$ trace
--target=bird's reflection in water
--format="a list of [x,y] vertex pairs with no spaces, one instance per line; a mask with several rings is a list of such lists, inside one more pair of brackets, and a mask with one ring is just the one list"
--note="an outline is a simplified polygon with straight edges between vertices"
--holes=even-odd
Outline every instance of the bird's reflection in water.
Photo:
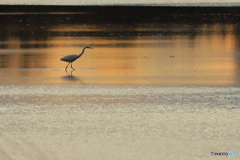
[[69,75],[61,77],[63,80],[70,81],[77,81],[83,84],[84,84],[81,80],[81,79],[75,76],[73,76],[73,74],[74,70],[71,70],[70,74],[66,69],[66,73]]

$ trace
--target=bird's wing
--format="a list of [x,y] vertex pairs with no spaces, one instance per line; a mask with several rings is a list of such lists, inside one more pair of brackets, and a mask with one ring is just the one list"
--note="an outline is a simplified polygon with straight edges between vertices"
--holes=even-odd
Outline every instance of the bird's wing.
[[78,55],[68,55],[63,57],[59,60],[70,62],[68,61],[72,61],[76,59]]

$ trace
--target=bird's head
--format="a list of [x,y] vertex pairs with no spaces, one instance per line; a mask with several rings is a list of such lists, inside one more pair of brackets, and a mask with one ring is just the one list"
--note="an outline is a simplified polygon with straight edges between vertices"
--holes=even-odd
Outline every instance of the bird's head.
[[92,49],[94,49],[88,46],[86,46],[85,49],[87,48]]

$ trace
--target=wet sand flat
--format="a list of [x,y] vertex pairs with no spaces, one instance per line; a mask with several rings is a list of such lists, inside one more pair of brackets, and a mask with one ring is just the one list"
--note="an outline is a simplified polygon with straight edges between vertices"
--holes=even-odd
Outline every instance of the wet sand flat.
[[238,142],[239,136],[239,87],[209,87],[179,86],[123,86],[91,85],[25,85],[17,84],[15,85],[1,85],[0,100],[1,142],[1,149],[0,156],[4,159],[120,159],[177,159],[207,159],[211,158],[210,151],[216,151],[237,152],[240,147]]

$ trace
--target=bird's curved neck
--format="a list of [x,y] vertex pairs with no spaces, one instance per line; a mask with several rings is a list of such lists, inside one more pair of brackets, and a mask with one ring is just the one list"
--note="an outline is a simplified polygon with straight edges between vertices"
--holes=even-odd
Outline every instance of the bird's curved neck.
[[81,57],[84,52],[86,48],[83,48],[82,52],[77,56],[80,57]]

